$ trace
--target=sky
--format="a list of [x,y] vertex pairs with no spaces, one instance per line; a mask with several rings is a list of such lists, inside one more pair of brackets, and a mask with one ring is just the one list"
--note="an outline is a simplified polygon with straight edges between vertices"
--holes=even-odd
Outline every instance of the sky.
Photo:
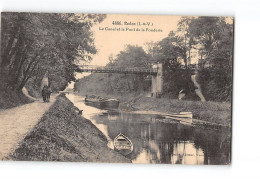
[[[169,32],[172,30],[176,30],[178,21],[182,16],[178,16],[140,15],[126,15],[112,14],[108,14],[104,21],[99,24],[95,25],[92,29],[94,33],[95,40],[95,44],[98,52],[93,58],[91,65],[105,65],[109,62],[108,58],[112,53],[114,57],[121,51],[124,50],[127,44],[133,45],[144,46],[145,43],[153,41],[154,42],[158,41],[168,36]],[[121,25],[116,25],[112,22],[121,22]],[[113,31],[114,28],[121,29],[119,30]],[[132,30],[137,30],[137,27],[140,31],[129,31]],[[139,21],[142,25],[138,25]],[[152,31],[155,29],[157,32]],[[123,28],[126,31],[122,31]],[[142,29],[145,31],[141,31]]]

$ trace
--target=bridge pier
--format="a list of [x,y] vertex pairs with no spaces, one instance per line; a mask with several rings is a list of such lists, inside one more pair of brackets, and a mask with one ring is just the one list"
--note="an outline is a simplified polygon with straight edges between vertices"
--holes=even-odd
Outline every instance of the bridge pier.
[[153,69],[156,69],[157,70],[157,74],[156,75],[152,75],[152,80],[151,93],[151,97],[158,98],[156,97],[161,97],[163,90],[163,73],[162,64],[155,64],[157,65],[153,65]]

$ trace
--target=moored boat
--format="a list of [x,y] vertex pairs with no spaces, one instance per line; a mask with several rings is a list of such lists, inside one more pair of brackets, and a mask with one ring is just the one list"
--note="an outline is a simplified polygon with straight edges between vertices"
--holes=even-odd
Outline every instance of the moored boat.
[[119,106],[119,100],[117,99],[106,99],[105,101],[104,99],[105,106],[108,108],[118,108]]
[[[162,119],[161,120],[165,121],[169,120],[178,121],[183,124],[188,125],[192,125],[193,119],[193,117],[192,112],[182,112],[178,113],[159,113],[161,114],[155,117]],[[162,120],[164,119],[166,119],[166,120]]]
[[103,102],[107,99],[104,99],[98,96],[92,95],[86,95],[85,100],[85,104],[88,105],[93,106],[99,108],[104,108],[105,106],[105,102]]
[[111,99],[103,98],[99,96],[92,95],[88,96],[86,94],[85,100],[85,104],[96,107],[101,108],[118,108],[119,106],[119,100],[117,99]]
[[193,117],[192,112],[182,112],[178,113],[170,113],[169,114],[167,113],[162,114],[165,116],[171,117],[186,118],[192,118]]
[[101,99],[97,99],[93,98],[89,99],[90,98],[85,98],[85,104],[96,107],[100,108],[104,108],[105,106],[105,102]]
[[133,145],[130,139],[121,133],[115,137],[114,142],[114,149],[123,154],[123,155],[127,155],[131,153],[133,150]]

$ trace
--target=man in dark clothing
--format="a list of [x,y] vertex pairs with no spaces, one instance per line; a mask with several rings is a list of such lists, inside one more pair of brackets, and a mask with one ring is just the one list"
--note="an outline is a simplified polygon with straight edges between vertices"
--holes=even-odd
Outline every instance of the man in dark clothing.
[[50,87],[46,85],[43,87],[42,93],[43,101],[45,102],[49,102],[50,100],[50,96],[52,92]]
[[49,86],[45,85],[42,90],[43,103],[44,102],[46,102],[47,93],[47,89],[48,87]]
[[47,102],[50,102],[50,96],[52,92],[50,87],[48,87],[46,93],[46,98]]

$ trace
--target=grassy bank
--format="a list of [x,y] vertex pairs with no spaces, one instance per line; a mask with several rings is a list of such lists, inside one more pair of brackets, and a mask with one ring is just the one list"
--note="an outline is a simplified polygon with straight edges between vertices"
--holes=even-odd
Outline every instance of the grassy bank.
[[[92,94],[104,97],[109,97],[116,98],[120,99],[120,109],[129,111],[134,110],[142,110],[147,111],[151,110],[161,112],[172,113],[185,112],[189,111],[193,112],[194,118],[205,121],[229,126],[231,125],[231,102],[216,102],[208,101],[203,103],[199,101],[193,101],[185,100],[181,101],[169,97],[155,98],[145,97],[149,95],[149,91],[145,92],[141,90],[137,91],[119,91],[115,89],[117,85],[115,84],[110,84],[110,80],[114,80],[109,75],[99,74],[94,74],[81,79],[75,83],[75,90],[79,92],[80,95]],[[126,84],[122,86],[128,86]]]
[[132,103],[133,107],[139,110],[148,110],[163,112],[168,113],[172,113],[187,112],[189,111],[193,113],[193,118],[209,122],[225,125],[229,126],[231,123],[231,104],[229,103],[210,102],[210,101],[206,102],[194,101],[180,101],[176,99],[164,98],[154,98],[146,97],[142,94],[139,96],[133,97],[134,100],[127,100],[130,98],[122,98],[123,102],[121,108],[124,108],[130,105],[126,105],[130,103]]
[[[194,118],[205,121],[219,124],[227,126],[231,126],[231,103],[225,102],[226,103],[218,102],[214,102],[208,101],[204,102],[196,101],[188,101],[186,100],[180,101],[176,99],[164,98],[156,98],[146,97],[148,93],[139,93],[117,94],[108,94],[101,92],[96,91],[91,93],[97,95],[104,97],[112,98],[116,98],[120,99],[120,110],[128,111],[135,110],[149,111],[149,110],[168,113],[172,113],[187,112],[189,111],[193,113]],[[80,92],[81,95],[84,95],[86,93]]]
[[50,109],[44,115],[34,129],[28,134],[15,151],[9,158],[12,160],[41,161],[67,161],[80,162],[78,161],[87,162],[130,162],[130,161],[118,153],[112,150],[107,147],[107,139],[90,121],[77,114],[76,109],[70,101],[64,96],[58,96],[56,101]]

